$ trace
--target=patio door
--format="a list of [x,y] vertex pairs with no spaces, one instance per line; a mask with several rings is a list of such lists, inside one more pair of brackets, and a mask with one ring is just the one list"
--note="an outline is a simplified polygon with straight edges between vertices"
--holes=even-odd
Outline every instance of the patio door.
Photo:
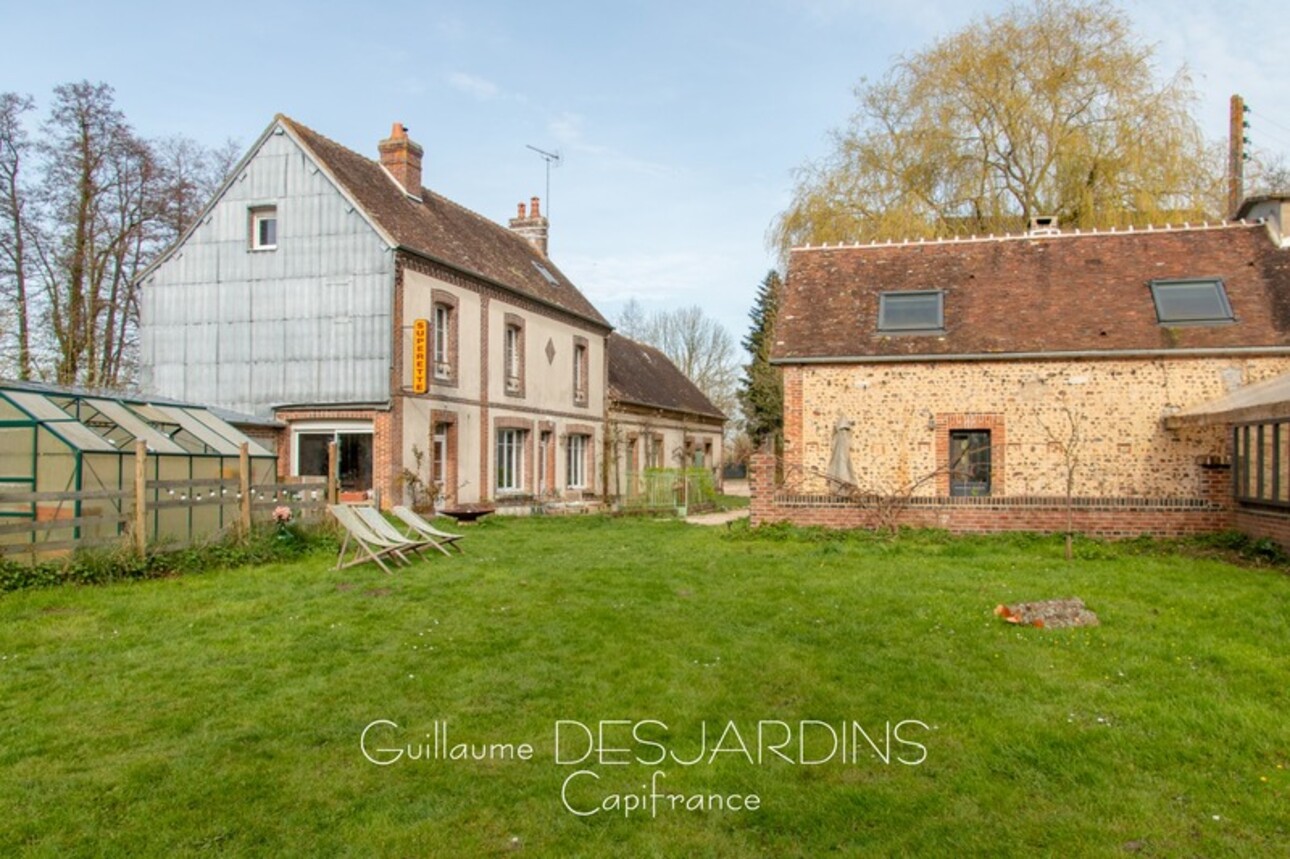
[[432,440],[431,485],[436,510],[449,500],[450,493],[448,470],[448,445],[449,425],[445,423],[436,423]]
[[293,471],[294,475],[326,477],[328,469],[328,445],[334,441],[337,446],[337,468],[340,491],[353,493],[370,491],[373,484],[373,433],[370,425],[358,421],[341,425],[305,424],[293,426]]

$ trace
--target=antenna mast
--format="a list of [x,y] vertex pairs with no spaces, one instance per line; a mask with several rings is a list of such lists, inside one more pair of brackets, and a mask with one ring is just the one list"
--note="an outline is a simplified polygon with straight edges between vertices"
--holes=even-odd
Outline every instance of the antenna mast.
[[549,221],[551,213],[550,188],[550,172],[553,165],[557,167],[562,163],[562,156],[557,152],[550,152],[531,145],[525,146],[536,153],[545,161],[546,173],[546,196],[544,200]]

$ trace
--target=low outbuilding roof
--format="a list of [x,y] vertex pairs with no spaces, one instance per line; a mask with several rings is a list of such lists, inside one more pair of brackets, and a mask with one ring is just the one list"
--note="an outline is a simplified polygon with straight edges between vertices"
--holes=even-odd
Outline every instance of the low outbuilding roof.
[[[1290,347],[1290,252],[1280,249],[1263,224],[1226,224],[1207,226],[1147,229],[793,249],[772,354],[776,362],[907,360],[1078,353],[1160,352]],[[1153,298],[1152,283],[1191,279],[1222,282],[1233,319],[1221,324],[1161,324]],[[939,330],[903,333],[878,330],[880,297],[886,292],[940,293],[944,322]]]
[[618,403],[692,414],[712,419],[725,420],[725,416],[694,383],[689,380],[661,350],[612,332],[607,342],[609,392],[611,400]]
[[1166,428],[1176,428],[1191,426],[1222,425],[1255,421],[1290,419],[1290,373],[1262,382],[1246,386],[1216,400],[1190,407],[1165,419]]

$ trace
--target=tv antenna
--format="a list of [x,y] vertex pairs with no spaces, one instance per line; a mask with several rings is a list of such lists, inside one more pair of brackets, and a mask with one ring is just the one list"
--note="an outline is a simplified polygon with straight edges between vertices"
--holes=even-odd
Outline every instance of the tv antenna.
[[545,161],[546,175],[546,196],[544,200],[546,208],[548,220],[550,219],[551,208],[550,197],[550,173],[552,165],[559,167],[562,162],[562,156],[557,152],[550,152],[531,145],[526,144],[526,148],[530,149],[536,153]]

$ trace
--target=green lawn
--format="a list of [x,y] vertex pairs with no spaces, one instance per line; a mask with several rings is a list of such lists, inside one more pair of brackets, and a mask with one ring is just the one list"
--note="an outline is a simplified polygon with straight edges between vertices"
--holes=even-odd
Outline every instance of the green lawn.
[[[371,566],[336,573],[322,554],[291,564],[96,587],[65,587],[0,595],[0,855],[91,855],[618,856],[1028,855],[1281,856],[1290,842],[1290,579],[1282,572],[1085,542],[1073,564],[1063,562],[1060,540],[1023,537],[957,540],[922,533],[890,541],[695,526],[640,518],[493,519],[468,530],[465,557],[437,558],[390,577]],[[704,723],[710,752],[729,721],[755,757],[760,720],[773,745],[784,722],[797,740],[803,720],[859,725],[885,751],[887,723],[909,722],[886,764],[865,744],[857,758],[805,765],[798,747],[751,764],[728,733],[712,763],[556,764],[554,724],[639,721],[638,733],[684,760],[698,756]],[[759,796],[758,810],[602,812],[581,818],[561,805],[562,784],[569,782],[569,803],[582,812],[615,795],[636,794],[661,769],[665,793]],[[1011,628],[991,615],[996,603],[1079,595],[1102,617],[1102,627],[1061,631]],[[533,760],[408,760],[405,747],[429,742],[444,720],[452,742],[532,744]],[[605,734],[606,759],[657,759],[657,748],[610,724]],[[405,748],[404,760],[377,767],[359,749],[363,727],[383,718],[401,726],[372,730],[373,748]],[[827,729],[807,724],[807,760],[828,755]],[[575,757],[578,734],[564,727],[562,757]]]

